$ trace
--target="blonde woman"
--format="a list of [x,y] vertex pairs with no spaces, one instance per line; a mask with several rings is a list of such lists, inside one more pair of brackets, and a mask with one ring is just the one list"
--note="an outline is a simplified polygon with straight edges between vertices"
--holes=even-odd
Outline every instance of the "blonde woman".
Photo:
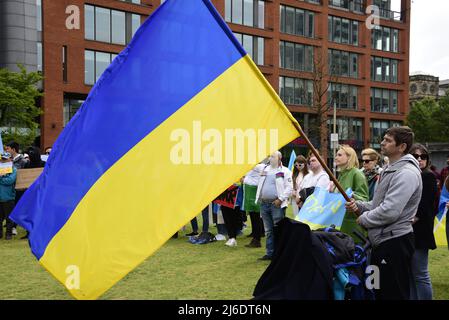
[[[335,160],[338,172],[338,180],[344,190],[351,188],[353,192],[353,196],[356,200],[365,201],[369,201],[369,193],[367,181],[363,173],[359,169],[359,163],[357,155],[354,149],[346,145],[341,145],[337,153]],[[354,213],[346,212],[341,229],[341,231],[351,236],[353,236],[353,230],[356,229],[365,233],[365,231],[356,223],[357,217]],[[355,242],[359,242],[359,238],[354,237]]]

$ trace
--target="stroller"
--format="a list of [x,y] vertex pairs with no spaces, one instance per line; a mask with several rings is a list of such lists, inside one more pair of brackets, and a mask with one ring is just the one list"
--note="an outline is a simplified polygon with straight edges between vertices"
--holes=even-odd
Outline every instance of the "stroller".
[[365,286],[366,275],[365,271],[368,261],[370,246],[369,241],[359,232],[354,233],[362,240],[363,245],[356,245],[351,237],[331,227],[312,231],[308,225],[288,218],[283,218],[274,229],[275,251],[271,263],[258,281],[253,294],[254,299],[282,300],[341,300],[345,299],[358,300],[373,300],[373,295]]
[[369,260],[371,245],[368,239],[357,229],[353,230],[353,234],[361,240],[362,245],[356,244],[350,236],[335,229],[335,225],[331,227],[312,231],[321,241],[324,246],[331,257],[333,270],[333,291],[335,300],[374,300],[374,293],[366,287],[366,275],[365,271],[369,264]]

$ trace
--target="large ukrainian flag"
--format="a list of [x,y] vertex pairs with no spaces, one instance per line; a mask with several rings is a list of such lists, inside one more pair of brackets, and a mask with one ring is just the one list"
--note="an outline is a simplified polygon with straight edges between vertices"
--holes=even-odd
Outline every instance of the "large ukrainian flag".
[[[213,199],[269,153],[298,137],[298,124],[234,37],[209,0],[168,0],[143,24],[128,47],[109,66],[91,91],[86,101],[58,138],[43,173],[22,198],[11,218],[31,232],[29,238],[32,251],[43,266],[67,288],[74,297],[81,299],[97,298],[154,252]],[[243,130],[278,129],[278,144],[269,145],[264,155],[258,154],[254,163],[245,162],[232,164],[195,162],[191,164],[175,164],[171,158],[174,144],[172,135],[175,129],[191,130],[193,121],[199,121],[203,129],[212,129],[224,136],[226,128],[239,128]],[[200,145],[193,141],[193,152],[198,152]],[[224,147],[224,141],[215,142]],[[73,279],[79,273],[79,282]]]

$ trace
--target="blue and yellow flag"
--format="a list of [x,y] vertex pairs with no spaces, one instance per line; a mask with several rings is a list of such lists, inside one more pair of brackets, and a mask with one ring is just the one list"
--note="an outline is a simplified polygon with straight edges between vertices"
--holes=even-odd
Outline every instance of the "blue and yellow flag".
[[[314,230],[334,226],[338,231],[341,227],[346,213],[345,205],[346,201],[342,194],[338,193],[332,193],[325,189],[317,187],[314,191],[314,193],[307,198],[296,218],[297,220],[307,224]],[[346,190],[346,194],[350,197],[352,196],[352,189]]]
[[297,156],[294,149],[293,149],[290,156],[288,167],[289,170],[293,172],[294,166],[295,161]]
[[81,299],[96,299],[164,244],[170,237],[227,188],[269,154],[298,137],[298,124],[238,42],[209,0],[168,0],[157,9],[140,28],[129,45],[109,66],[91,91],[86,101],[58,138],[43,173],[24,195],[10,217],[30,232],[29,240],[32,252],[46,269],[67,288],[74,297]]
[[435,219],[434,226],[434,234],[437,246],[448,246],[448,239],[446,227],[447,225],[446,220],[447,222],[447,214],[446,203],[449,202],[449,192],[443,184],[443,186],[440,197],[439,204],[439,211]]

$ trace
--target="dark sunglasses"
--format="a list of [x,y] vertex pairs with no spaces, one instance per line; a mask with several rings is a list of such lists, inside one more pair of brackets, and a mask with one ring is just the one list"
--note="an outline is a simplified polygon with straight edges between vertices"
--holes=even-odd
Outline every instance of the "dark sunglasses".
[[417,160],[419,159],[424,160],[428,160],[429,158],[430,157],[426,154],[422,154],[420,155],[416,154],[412,154],[413,157]]
[[367,164],[375,160],[362,160],[364,164]]

